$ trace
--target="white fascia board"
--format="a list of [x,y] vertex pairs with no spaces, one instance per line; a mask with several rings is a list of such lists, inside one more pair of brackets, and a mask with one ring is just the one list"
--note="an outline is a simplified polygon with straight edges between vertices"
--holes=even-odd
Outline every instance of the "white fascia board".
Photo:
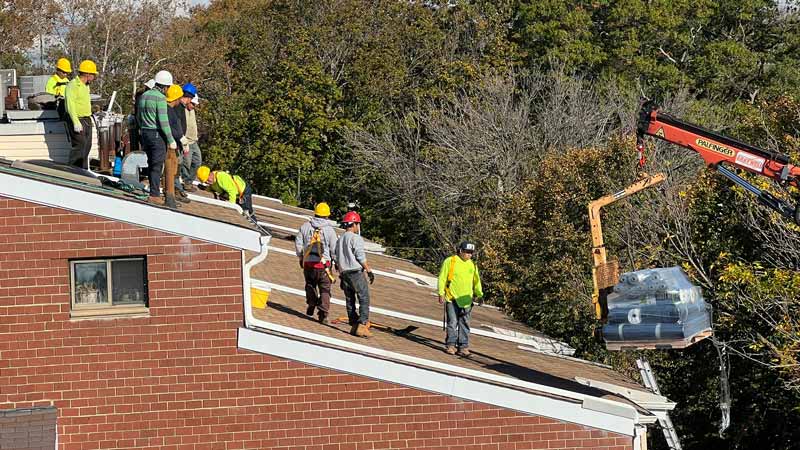
[[[443,323],[439,320],[433,319],[371,306],[370,312],[400,319],[439,327]],[[533,341],[512,336],[508,336],[485,330],[476,327],[471,329],[470,333],[472,334],[515,343],[527,345],[533,345]],[[275,290],[291,294],[298,296],[305,297],[305,291],[290,287],[253,278],[250,283],[256,287],[269,287]],[[331,303],[341,305],[345,305],[345,301],[337,298],[331,297]],[[270,251],[274,248],[270,246]]]
[[[349,346],[353,351],[332,348],[246,328],[239,328],[238,339],[239,348],[330,369],[398,384],[426,391],[483,403],[598,429],[633,436],[639,413],[631,406],[602,399],[598,399],[531,383],[525,383],[546,394],[552,393],[564,398],[555,398],[545,395],[539,395],[439,371],[408,364],[377,358],[371,355],[381,350],[281,326],[265,323],[273,331],[319,340],[323,339],[337,346]],[[455,370],[476,372],[484,378],[490,374],[438,363],[441,370]],[[495,376],[503,381],[523,382],[507,377]],[[434,361],[420,360],[429,366]]]
[[104,195],[0,172],[0,195],[29,202],[97,216],[161,231],[240,249],[260,251],[260,232],[200,217],[184,214],[138,202],[128,201]]

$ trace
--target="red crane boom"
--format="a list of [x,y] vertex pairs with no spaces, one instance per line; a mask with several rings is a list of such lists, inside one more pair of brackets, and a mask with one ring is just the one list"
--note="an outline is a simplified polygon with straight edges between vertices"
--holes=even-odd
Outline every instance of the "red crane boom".
[[787,155],[762,149],[684,121],[660,112],[652,102],[646,102],[640,110],[637,132],[637,147],[640,167],[644,164],[644,136],[651,136],[697,152],[710,168],[714,168],[723,175],[755,195],[760,202],[794,221],[800,226],[800,209],[784,200],[758,188],[742,178],[726,166],[751,172],[774,180],[784,186],[789,185],[800,188],[800,167],[791,164]]

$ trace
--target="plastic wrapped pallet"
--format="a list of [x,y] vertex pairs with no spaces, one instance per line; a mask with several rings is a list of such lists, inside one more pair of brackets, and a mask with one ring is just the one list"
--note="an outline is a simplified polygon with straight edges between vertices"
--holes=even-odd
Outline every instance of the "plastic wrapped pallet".
[[649,269],[619,275],[620,281],[608,297],[608,322],[602,330],[607,342],[628,342],[645,347],[653,347],[661,345],[687,343],[698,334],[711,329],[710,314],[710,306],[703,300],[701,288],[693,285],[683,270],[678,267]]

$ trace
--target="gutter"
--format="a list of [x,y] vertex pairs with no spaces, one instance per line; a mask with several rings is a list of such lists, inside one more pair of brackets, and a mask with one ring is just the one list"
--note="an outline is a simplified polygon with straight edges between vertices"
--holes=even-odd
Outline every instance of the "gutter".
[[252,309],[251,289],[251,278],[250,273],[251,269],[266,259],[268,253],[269,243],[271,239],[271,235],[260,235],[260,253],[248,262],[245,262],[246,252],[242,250],[243,284],[244,314],[245,328],[251,328],[261,322],[254,317]]

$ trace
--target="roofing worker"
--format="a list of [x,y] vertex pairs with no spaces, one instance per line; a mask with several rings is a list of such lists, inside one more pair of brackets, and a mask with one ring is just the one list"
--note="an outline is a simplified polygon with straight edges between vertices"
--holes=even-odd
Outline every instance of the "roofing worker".
[[77,76],[67,84],[64,92],[65,98],[65,109],[69,119],[67,123],[70,133],[72,147],[69,157],[69,165],[89,169],[89,155],[91,148],[93,126],[89,86],[98,74],[95,63],[89,60],[85,60],[80,63]]
[[337,236],[329,220],[330,208],[327,203],[322,202],[315,206],[315,217],[301,226],[295,240],[295,247],[299,262],[304,274],[307,309],[306,314],[313,317],[316,308],[318,312],[319,323],[328,323],[328,317],[330,308],[331,286],[333,279],[330,270],[332,258],[334,254],[337,241]]
[[164,204],[160,191],[161,175],[167,155],[167,147],[174,152],[177,148],[169,123],[167,104],[165,93],[172,84],[173,78],[169,71],[162,70],[157,73],[154,79],[155,87],[144,92],[140,97],[137,106],[137,121],[141,131],[142,146],[148,158],[148,176],[150,187],[150,194],[148,202],[160,205]]
[[460,356],[469,356],[469,342],[470,322],[473,298],[483,298],[483,293],[478,268],[471,259],[476,248],[473,243],[464,241],[459,246],[458,254],[447,258],[442,265],[438,279],[438,288],[439,304],[445,304],[447,326],[446,331],[446,352],[451,355],[456,354],[456,347]]
[[166,163],[164,172],[165,176],[163,180],[164,188],[166,192],[165,197],[167,206],[173,208],[177,206],[175,203],[176,198],[180,201],[187,203],[190,202],[185,192],[175,197],[176,189],[180,191],[183,190],[177,175],[178,171],[179,157],[182,151],[182,146],[180,141],[183,137],[183,133],[176,109],[183,98],[183,93],[182,88],[178,85],[173,84],[166,91],[166,98],[169,124],[172,136],[178,147],[174,150],[167,150]]
[[65,58],[60,58],[56,64],[56,72],[48,80],[45,87],[45,92],[53,95],[57,98],[63,98],[64,96],[66,86],[69,82],[69,76],[72,72],[71,64],[69,60]]
[[252,203],[252,189],[239,175],[231,175],[227,172],[223,171],[211,171],[208,166],[200,166],[197,171],[197,176],[200,181],[209,185],[209,189],[217,195],[221,199],[235,204],[239,204],[250,216],[254,215]]
[[199,139],[195,108],[199,101],[196,88],[192,83],[187,83],[183,86],[184,94],[184,98],[189,97],[187,102],[184,102],[185,131],[184,150],[181,171],[181,175],[183,179],[184,189],[191,192],[196,189],[193,184],[198,169],[202,164],[202,156],[198,142]]
[[[372,336],[368,328],[370,295],[365,273],[371,285],[374,281],[374,276],[367,262],[363,239],[360,235],[360,229],[361,217],[356,211],[350,211],[343,216],[342,225],[346,232],[337,240],[334,253],[334,260],[341,277],[340,286],[345,295],[347,313],[352,335],[367,338]],[[357,314],[355,309],[356,297],[358,297],[359,308]]]
[[130,146],[133,151],[137,151],[142,150],[141,143],[141,131],[138,122],[138,107],[141,96],[147,91],[155,87],[155,79],[151,79],[146,82],[143,85],[134,95],[133,116],[133,120],[129,122],[129,126]]

